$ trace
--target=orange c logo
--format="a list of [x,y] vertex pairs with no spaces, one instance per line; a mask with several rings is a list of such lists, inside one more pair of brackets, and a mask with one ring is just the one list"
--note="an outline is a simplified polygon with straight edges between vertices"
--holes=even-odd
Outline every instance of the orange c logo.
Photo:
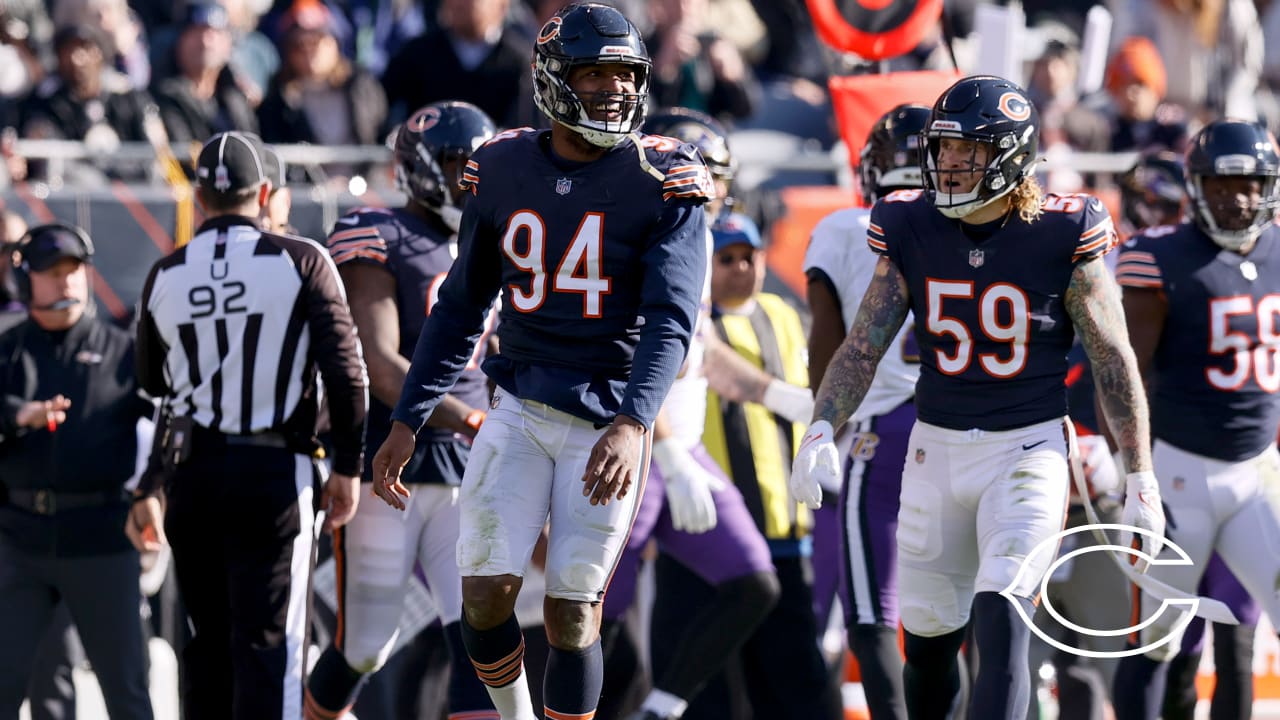
[[420,133],[436,125],[440,119],[441,114],[439,109],[435,107],[430,107],[424,109],[410,118],[406,123],[406,127],[412,130]]
[[537,44],[541,45],[551,41],[559,35],[562,21],[561,17],[556,16],[551,18],[541,29],[536,40]]
[[1029,101],[1019,93],[1013,92],[1006,92],[999,98],[998,105],[999,111],[1007,117],[1015,121],[1024,121],[1030,118],[1031,114],[1031,107]]

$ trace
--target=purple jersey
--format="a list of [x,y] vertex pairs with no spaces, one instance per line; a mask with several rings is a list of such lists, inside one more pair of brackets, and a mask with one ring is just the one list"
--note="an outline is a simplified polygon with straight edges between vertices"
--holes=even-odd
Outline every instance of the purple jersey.
[[608,423],[621,412],[650,426],[687,352],[706,274],[706,230],[702,204],[713,196],[709,175],[694,146],[663,137],[631,135],[592,163],[571,163],[552,157],[548,132],[520,129],[500,133],[470,157],[462,183],[473,195],[465,207],[460,233],[459,259],[440,289],[441,311],[432,315],[415,350],[413,368],[394,417],[412,425],[427,416],[464,357],[471,339],[481,332],[482,311],[501,289],[503,297],[498,330],[499,354],[486,360],[482,368],[496,383],[517,397],[539,402],[595,423]]
[[867,237],[870,248],[891,260],[907,281],[922,365],[916,398],[919,420],[948,429],[1010,430],[1067,415],[1064,381],[1074,330],[1063,301],[1076,264],[1105,255],[1116,241],[1110,216],[1100,201],[1086,195],[1047,195],[1041,217],[1033,224],[1023,222],[1016,212],[987,226],[966,227],[938,212],[919,189],[891,193],[874,205]]
[[[400,338],[399,351],[404,357],[411,358],[414,346],[434,303],[438,289],[453,263],[455,253],[450,231],[443,224],[424,220],[402,209],[366,208],[354,209],[338,220],[328,240],[329,253],[339,267],[352,263],[368,264],[388,271],[394,279]],[[488,404],[487,382],[479,368],[487,343],[481,341],[450,394],[473,408],[486,408]],[[453,480],[451,472],[445,472],[445,478],[436,478],[429,463],[421,462],[432,450],[428,444],[454,442],[453,431],[426,427],[412,460],[406,468],[406,478],[412,482],[425,482],[437,479]],[[377,448],[389,433],[391,408],[371,397],[366,434],[366,446]]]
[[1254,248],[1245,256],[1220,248],[1193,223],[1150,228],[1123,244],[1116,275],[1122,287],[1152,289],[1164,294],[1167,304],[1166,317],[1154,358],[1151,394],[1152,435],[1189,452],[1230,462],[1254,457],[1275,441],[1280,414],[1280,357],[1280,227],[1267,225]]

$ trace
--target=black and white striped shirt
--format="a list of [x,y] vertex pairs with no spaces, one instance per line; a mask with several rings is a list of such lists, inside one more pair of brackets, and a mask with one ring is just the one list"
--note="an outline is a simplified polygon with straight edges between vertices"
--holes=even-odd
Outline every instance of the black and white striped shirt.
[[357,476],[362,468],[363,424],[368,402],[368,382],[360,347],[340,277],[325,248],[308,239],[262,232],[249,218],[222,215],[206,222],[188,244],[155,263],[142,293],[137,350],[139,379],[147,392],[168,398],[175,414],[191,416],[198,425],[232,435],[279,431],[289,437],[314,438],[319,401],[318,369],[329,411],[336,472]]

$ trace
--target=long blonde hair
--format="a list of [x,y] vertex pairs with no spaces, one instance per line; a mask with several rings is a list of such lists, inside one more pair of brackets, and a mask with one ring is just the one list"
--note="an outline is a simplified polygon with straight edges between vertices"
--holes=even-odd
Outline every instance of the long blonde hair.
[[1043,190],[1034,175],[1025,175],[1010,193],[1011,204],[1017,209],[1020,218],[1027,223],[1033,223],[1040,215],[1042,211],[1043,195]]

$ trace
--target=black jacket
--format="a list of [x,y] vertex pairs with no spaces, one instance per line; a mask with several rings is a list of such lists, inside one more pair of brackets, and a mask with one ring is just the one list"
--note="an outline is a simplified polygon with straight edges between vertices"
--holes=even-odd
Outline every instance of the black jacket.
[[162,80],[154,86],[153,93],[170,140],[174,142],[203,142],[216,133],[234,130],[257,133],[258,129],[257,116],[247,97],[238,84],[232,71],[225,66],[218,77],[213,97],[207,102],[192,96],[192,81],[185,76],[177,75]]
[[[64,493],[121,492],[125,482],[135,473],[137,458],[137,420],[152,415],[152,404],[139,393],[134,373],[134,345],[129,333],[88,315],[66,332],[49,332],[27,319],[0,335],[0,478],[6,489],[51,490]],[[32,552],[55,552],[60,555],[87,555],[121,552],[131,547],[123,531],[128,504],[122,499],[119,503],[60,512],[51,516],[36,515],[12,506],[0,507],[0,530],[11,542]],[[66,420],[55,432],[17,427],[16,414],[26,401],[50,399],[60,393],[71,401]]]

